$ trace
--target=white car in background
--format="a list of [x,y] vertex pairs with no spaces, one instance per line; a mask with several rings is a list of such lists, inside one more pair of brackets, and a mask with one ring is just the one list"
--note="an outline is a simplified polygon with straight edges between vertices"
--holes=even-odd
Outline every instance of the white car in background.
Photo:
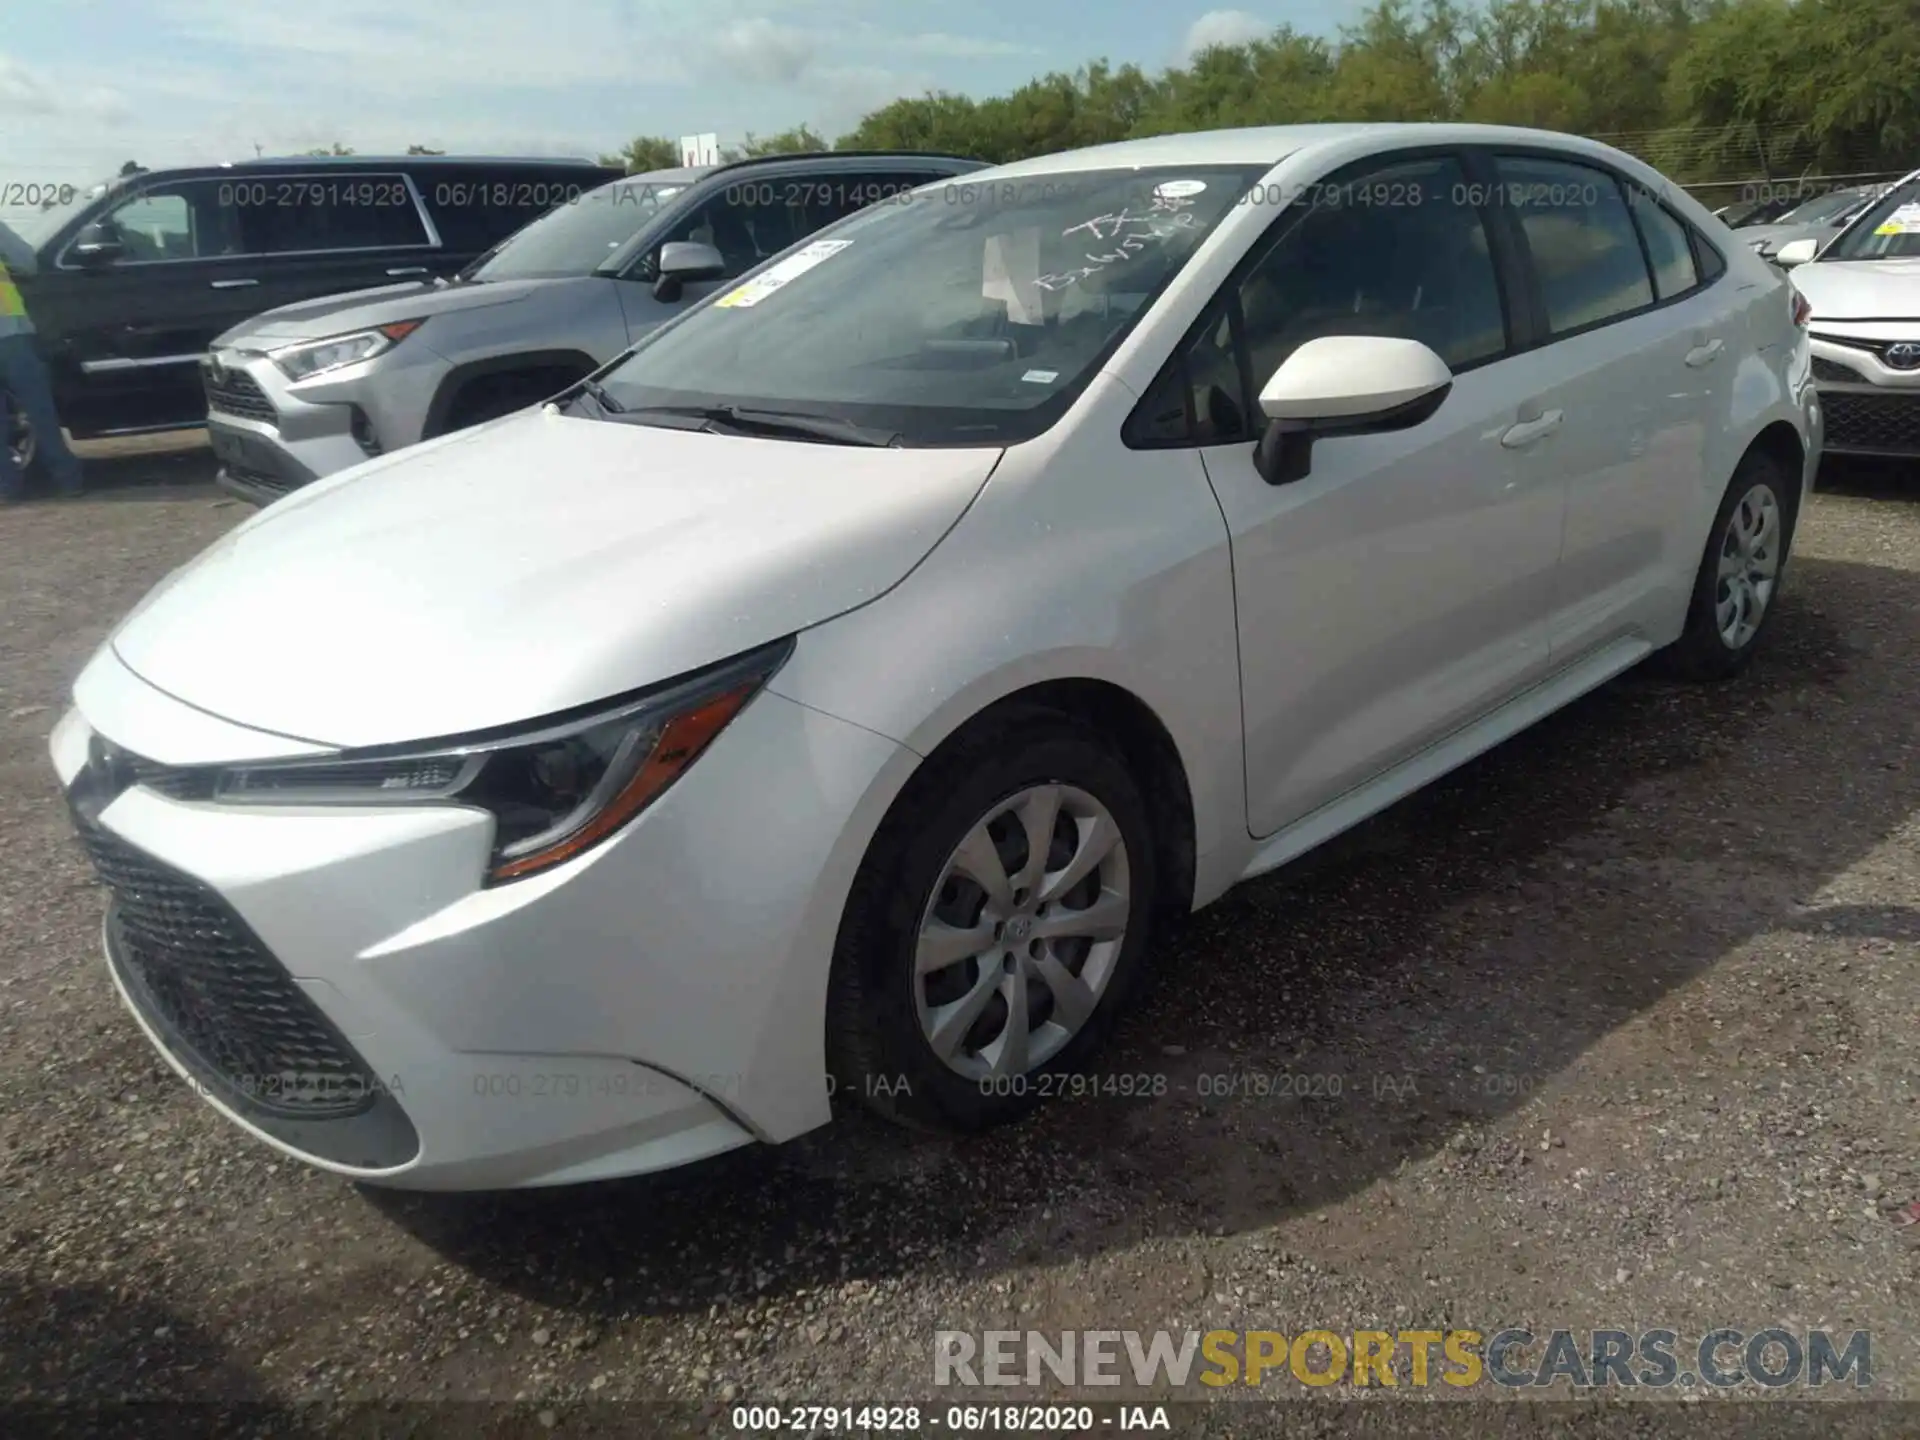
[[1830,453],[1909,458],[1920,457],[1920,174],[1919,170],[1896,185],[1824,248],[1806,239],[1782,249],[1777,259],[1792,267],[1792,282],[1810,304],[1814,375],[1826,420],[1826,448]]
[[1168,136],[1035,159],[930,187],[836,223],[667,325],[555,402],[340,472],[259,513],[159,585],[87,664],[51,749],[80,833],[112,893],[104,940],[114,982],[154,1044],[224,1114],[292,1156],[371,1182],[433,1189],[554,1184],[657,1169],[815,1128],[849,1095],[927,1124],[973,1130],[1023,1113],[1064,1073],[1094,1063],[1168,922],[1343,831],[1647,657],[1701,679],[1739,671],[1765,634],[1821,444],[1806,341],[1789,283],[1662,176],[1611,148],[1559,134],[1475,126],[1327,125]]

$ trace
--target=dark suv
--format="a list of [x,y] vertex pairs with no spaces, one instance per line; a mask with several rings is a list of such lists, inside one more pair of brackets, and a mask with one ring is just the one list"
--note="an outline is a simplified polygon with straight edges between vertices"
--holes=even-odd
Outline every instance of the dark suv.
[[530,220],[572,202],[622,172],[583,160],[347,156],[252,160],[225,165],[146,171],[73,193],[68,203],[16,227],[37,251],[38,274],[17,277],[49,366],[62,422],[78,438],[199,426],[206,414],[198,364],[214,338],[257,312],[344,291],[453,274]]

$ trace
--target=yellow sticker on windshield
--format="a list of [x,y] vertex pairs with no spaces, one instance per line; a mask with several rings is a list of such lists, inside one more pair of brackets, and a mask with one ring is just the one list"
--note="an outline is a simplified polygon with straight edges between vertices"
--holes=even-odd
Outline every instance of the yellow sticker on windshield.
[[1894,235],[1914,233],[1920,233],[1920,205],[1907,204],[1901,206],[1885,221],[1877,227],[1874,233],[1878,235]]
[[716,307],[741,308],[752,306],[853,243],[846,240],[823,240],[814,242],[714,301]]

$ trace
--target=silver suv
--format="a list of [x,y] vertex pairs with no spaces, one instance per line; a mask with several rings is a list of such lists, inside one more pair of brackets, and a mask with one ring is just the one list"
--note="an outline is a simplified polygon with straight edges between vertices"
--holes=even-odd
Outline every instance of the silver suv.
[[323,298],[270,310],[218,336],[202,363],[210,434],[223,487],[259,505],[361,461],[538,403],[602,366],[672,315],[828,223],[876,202],[980,168],[981,161],[921,153],[840,153],[770,157],[721,166],[657,171],[614,181],[540,216],[449,280],[421,281]]

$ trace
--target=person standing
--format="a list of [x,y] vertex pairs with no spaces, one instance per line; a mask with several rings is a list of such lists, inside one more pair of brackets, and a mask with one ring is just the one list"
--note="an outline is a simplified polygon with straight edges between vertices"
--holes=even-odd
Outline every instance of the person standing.
[[68,446],[58,418],[48,373],[36,345],[34,328],[14,276],[38,273],[35,251],[4,223],[0,223],[0,504],[24,499],[26,476],[12,448],[13,410],[18,409],[32,428],[36,455],[43,460],[61,495],[79,495],[83,487],[81,463]]

